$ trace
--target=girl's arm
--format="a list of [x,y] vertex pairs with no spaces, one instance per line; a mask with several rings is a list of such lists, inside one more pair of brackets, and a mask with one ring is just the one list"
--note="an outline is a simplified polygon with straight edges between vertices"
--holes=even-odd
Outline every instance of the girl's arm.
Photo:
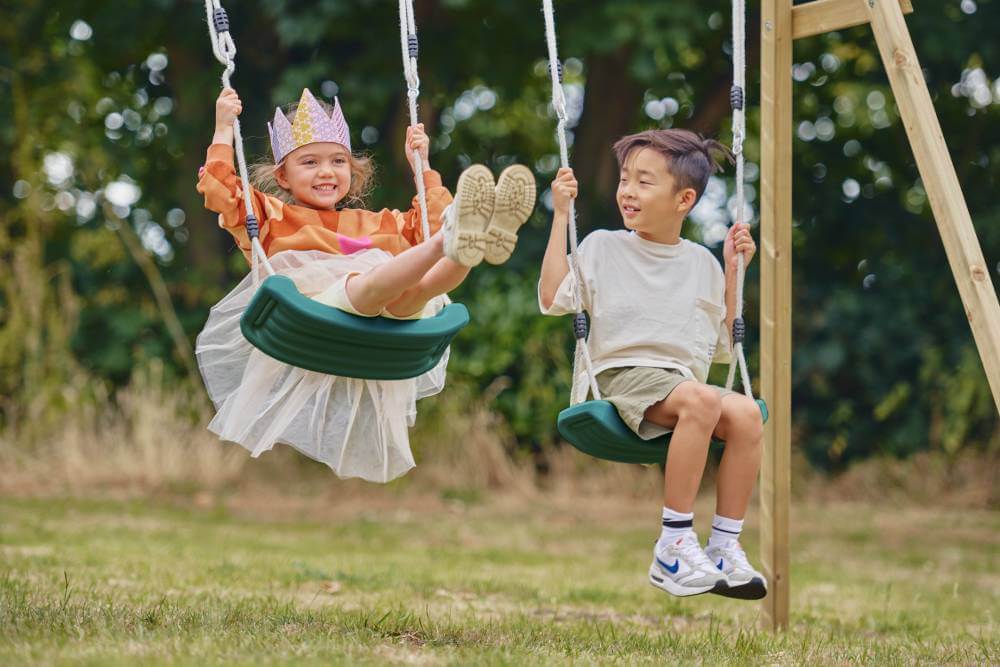
[[221,144],[232,145],[234,141],[234,131],[233,124],[242,111],[242,103],[235,90],[231,88],[224,88],[216,101],[216,114],[215,131],[212,142],[214,144]]
[[[216,103],[216,119],[212,145],[208,148],[205,165],[199,170],[198,192],[203,194],[206,208],[219,214],[219,225],[231,233],[244,254],[248,254],[251,246],[245,227],[245,207],[242,195],[242,182],[235,168],[233,143],[234,137],[233,123],[242,110],[242,104],[234,89],[226,88],[220,94]],[[263,215],[263,195],[254,190],[251,194],[255,214],[260,224],[260,236],[265,247],[269,229],[268,221]]]
[[[443,224],[442,216],[445,208],[452,202],[453,198],[449,190],[443,186],[440,174],[431,169],[422,173],[427,205],[428,224],[431,235],[436,234]],[[415,195],[411,202],[411,208],[405,212],[384,210],[383,213],[391,213],[395,218],[397,233],[411,246],[417,245],[424,240],[419,201],[419,197]]]
[[[442,213],[452,200],[452,195],[442,184],[440,175],[431,168],[429,158],[429,139],[424,130],[423,124],[407,127],[405,154],[415,178],[421,178],[424,184],[427,206],[428,224],[431,235],[436,234],[442,225]],[[424,240],[418,195],[413,197],[410,210],[403,213],[396,212],[398,232],[413,246]],[[417,175],[417,168],[412,151],[418,151],[421,161],[421,173]]]
[[566,254],[570,199],[575,199],[577,192],[577,182],[571,168],[563,168],[558,171],[556,178],[552,183],[553,217],[549,240],[543,259],[539,284],[539,295],[541,304],[546,310],[552,307],[558,289],[568,273],[570,269]]
[[418,152],[421,160],[422,172],[426,172],[431,170],[429,159],[429,139],[425,132],[423,123],[420,123],[414,126],[408,126],[406,134],[406,157],[416,178],[417,170],[413,155],[414,150]]

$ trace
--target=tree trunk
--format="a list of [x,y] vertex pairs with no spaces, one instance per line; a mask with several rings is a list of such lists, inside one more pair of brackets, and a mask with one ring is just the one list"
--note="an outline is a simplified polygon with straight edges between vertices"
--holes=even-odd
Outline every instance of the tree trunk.
[[587,58],[583,113],[575,131],[575,140],[571,150],[571,162],[581,186],[581,198],[577,209],[581,226],[601,225],[613,209],[617,182],[618,165],[611,148],[613,143],[632,129],[642,98],[642,86],[627,74],[631,55],[630,48],[622,48],[613,52],[594,55]]

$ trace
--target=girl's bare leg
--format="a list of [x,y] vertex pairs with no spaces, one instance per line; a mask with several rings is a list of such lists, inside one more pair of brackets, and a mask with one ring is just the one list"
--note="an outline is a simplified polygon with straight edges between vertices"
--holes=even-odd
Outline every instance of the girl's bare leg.
[[426,241],[396,256],[365,273],[351,276],[346,283],[347,295],[355,309],[364,314],[378,315],[390,303],[400,298],[403,293],[421,283],[427,273],[444,258],[443,247],[443,235],[437,234]]
[[388,312],[397,317],[405,317],[421,311],[429,300],[437,296],[448,292],[460,285],[468,275],[471,269],[446,257],[441,259],[411,288],[404,291],[401,296],[387,305]]

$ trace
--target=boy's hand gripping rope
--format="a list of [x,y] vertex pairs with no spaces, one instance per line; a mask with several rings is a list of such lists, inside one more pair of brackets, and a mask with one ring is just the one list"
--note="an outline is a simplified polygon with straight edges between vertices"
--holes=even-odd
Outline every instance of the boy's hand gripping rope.
[[[230,79],[235,69],[236,46],[229,31],[229,19],[219,0],[205,0],[206,13],[211,43],[214,55],[225,68],[221,76],[223,88],[232,88]],[[259,223],[254,213],[251,196],[251,191],[239,120],[237,117],[233,122],[235,151],[242,185],[242,192],[246,214],[246,228],[252,244],[252,256],[255,270],[258,261],[262,261],[266,271],[270,276],[275,274],[259,240]],[[253,274],[256,280],[257,271],[253,270]]]

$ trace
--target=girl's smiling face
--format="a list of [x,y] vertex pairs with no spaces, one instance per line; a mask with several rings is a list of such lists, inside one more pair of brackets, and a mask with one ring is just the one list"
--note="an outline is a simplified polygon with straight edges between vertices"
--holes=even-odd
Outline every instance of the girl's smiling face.
[[338,203],[346,197],[350,189],[352,173],[350,152],[340,144],[329,142],[317,142],[300,147],[289,153],[275,172],[275,178],[279,186],[290,192],[295,201],[301,205],[316,209],[334,209]]

